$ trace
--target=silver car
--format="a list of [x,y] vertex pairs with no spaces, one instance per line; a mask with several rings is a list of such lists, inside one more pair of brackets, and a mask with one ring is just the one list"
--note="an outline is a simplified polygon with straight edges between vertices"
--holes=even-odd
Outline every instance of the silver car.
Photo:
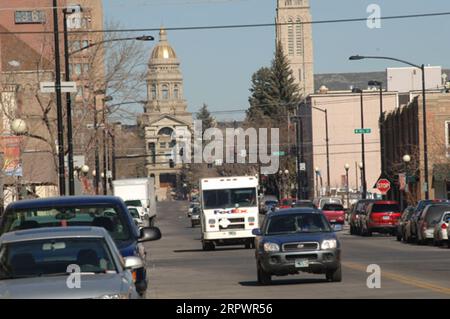
[[0,298],[25,299],[123,299],[138,298],[132,275],[130,270],[139,268],[143,266],[142,260],[137,256],[123,258],[109,234],[104,228],[92,227],[66,227],[64,228],[43,228],[19,231],[6,233],[0,237]]
[[432,204],[425,207],[423,212],[420,216],[417,221],[417,240],[419,244],[425,244],[433,241],[434,237],[434,231],[435,227],[441,219],[442,215],[446,212],[450,210],[450,205],[446,204]]
[[447,243],[448,243],[448,230],[450,219],[450,207],[449,205],[448,210],[449,211],[444,212],[441,217],[437,224],[435,225],[434,232],[434,237],[433,242],[435,246],[441,246]]

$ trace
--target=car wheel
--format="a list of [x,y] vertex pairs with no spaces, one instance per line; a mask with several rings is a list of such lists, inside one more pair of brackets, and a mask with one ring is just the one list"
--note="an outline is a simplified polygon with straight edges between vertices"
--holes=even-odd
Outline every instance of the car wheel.
[[397,231],[396,233],[396,237],[397,241],[402,241],[402,236],[401,232]]
[[350,235],[355,235],[354,227],[352,226],[350,226]]
[[342,280],[342,272],[341,265],[339,265],[336,269],[331,271],[327,271],[326,275],[326,279],[329,281],[334,282],[341,282]]
[[195,226],[194,222],[191,222],[191,228],[194,228]]
[[447,242],[447,246],[450,250],[450,239],[448,239]]
[[215,249],[215,247],[214,243],[207,241],[202,241],[202,247],[204,251],[211,251]]
[[262,285],[270,285],[272,282],[271,274],[265,271],[264,270],[261,266],[259,262],[257,264],[257,279],[259,284]]
[[251,242],[249,241],[245,243],[245,249],[251,249]]

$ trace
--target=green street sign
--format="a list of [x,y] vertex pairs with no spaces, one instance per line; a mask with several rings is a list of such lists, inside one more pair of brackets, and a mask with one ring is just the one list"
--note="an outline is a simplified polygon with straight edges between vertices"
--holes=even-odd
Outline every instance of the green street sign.
[[275,156],[285,156],[286,155],[284,151],[280,151],[278,152],[273,152],[272,155]]
[[362,128],[364,129],[355,129],[354,132],[356,134],[369,134],[371,133],[371,129],[366,129]]

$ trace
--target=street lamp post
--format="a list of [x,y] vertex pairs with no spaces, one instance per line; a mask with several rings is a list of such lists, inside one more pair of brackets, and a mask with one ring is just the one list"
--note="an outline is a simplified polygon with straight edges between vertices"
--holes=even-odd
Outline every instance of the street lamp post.
[[423,126],[424,160],[424,183],[425,199],[428,200],[429,198],[429,188],[428,177],[429,173],[428,166],[428,154],[427,131],[427,125],[426,102],[426,97],[425,64],[419,65],[403,60],[395,58],[390,57],[376,56],[365,56],[355,55],[350,57],[349,56],[349,60],[377,59],[391,60],[405,64],[421,70],[422,74],[422,100]]
[[[365,195],[363,189],[364,191],[364,186],[363,188],[364,183],[363,178],[363,173],[364,165],[361,161],[358,165],[360,170],[361,182],[360,180],[361,184],[361,196],[364,196]],[[364,199],[365,199],[365,197],[361,197]]]
[[347,205],[347,209],[351,208],[350,207],[349,198],[349,170],[350,166],[347,162],[344,167],[346,172],[346,185]]
[[[367,195],[367,188],[366,175],[365,154],[365,135],[363,131],[361,134],[361,146],[362,166],[363,166],[361,171],[362,173],[361,179],[362,185],[362,199],[366,199]],[[361,129],[364,129],[364,103],[363,90],[357,88],[353,88],[353,93],[359,93],[360,95],[360,103],[361,123]]]
[[[405,183],[407,186],[408,169],[408,165],[411,160],[411,156],[407,154],[405,155],[404,155],[402,159],[404,164],[405,178]],[[404,203],[403,192],[406,192],[406,189],[402,190],[400,190],[400,203],[401,211],[403,211],[404,207]]]
[[325,115],[325,122],[326,142],[326,151],[327,171],[327,194],[329,194],[330,188],[330,164],[329,145],[329,139],[328,120],[328,116],[327,109],[323,109],[316,107],[313,106],[312,108],[324,113]]
[[317,198],[320,197],[320,192],[319,181],[320,169],[319,167],[315,167],[316,184],[316,196]]

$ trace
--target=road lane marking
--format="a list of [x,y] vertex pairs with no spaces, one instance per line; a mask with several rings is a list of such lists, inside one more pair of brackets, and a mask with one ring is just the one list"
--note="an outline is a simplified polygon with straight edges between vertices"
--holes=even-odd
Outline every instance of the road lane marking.
[[[444,294],[450,295],[450,288],[445,287],[430,283],[425,281],[419,280],[413,277],[401,275],[395,273],[382,270],[381,276],[404,284],[424,289]],[[351,269],[366,272],[367,267],[361,264],[349,262],[342,262],[343,266]]]

